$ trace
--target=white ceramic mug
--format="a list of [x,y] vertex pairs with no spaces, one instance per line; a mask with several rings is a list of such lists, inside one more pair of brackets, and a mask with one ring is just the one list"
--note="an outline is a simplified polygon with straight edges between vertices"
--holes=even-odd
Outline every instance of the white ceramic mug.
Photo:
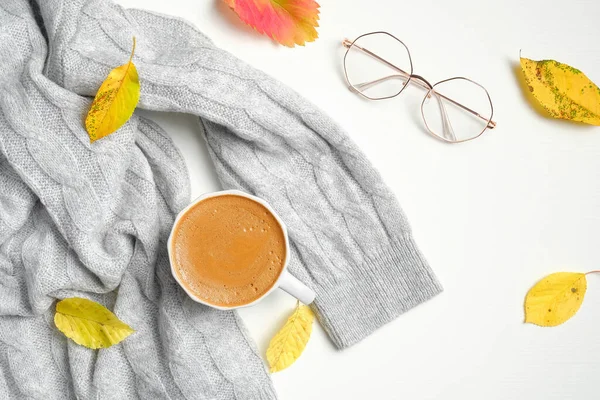
[[[277,214],[267,202],[259,198],[237,190],[222,191],[204,194],[194,201],[178,214],[173,226],[168,242],[168,251],[172,275],[185,292],[195,301],[217,309],[226,310],[250,306],[255,304],[261,300],[273,291],[279,287],[303,303],[308,305],[314,300],[315,296],[314,292],[291,274],[288,270],[290,248],[288,234],[286,226]],[[189,291],[179,278],[175,270],[175,264],[173,250],[174,233],[179,221],[192,207],[206,199],[225,195],[235,195],[244,197],[254,201],[264,206],[274,217],[281,227],[284,235],[286,251],[285,255],[284,266],[278,278],[272,287],[260,297],[252,302],[244,305],[228,307],[218,306],[202,300]]]

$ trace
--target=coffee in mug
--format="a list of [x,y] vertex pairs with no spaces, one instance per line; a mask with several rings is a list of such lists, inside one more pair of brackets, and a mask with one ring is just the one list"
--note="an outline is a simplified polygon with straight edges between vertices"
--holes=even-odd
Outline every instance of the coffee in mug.
[[272,213],[262,204],[247,197],[234,194],[229,194],[207,198],[196,203],[180,216],[173,229],[171,247],[174,272],[185,289],[204,302],[221,307],[233,307],[252,303],[264,295],[274,286],[285,267],[286,257],[286,238],[282,227]]

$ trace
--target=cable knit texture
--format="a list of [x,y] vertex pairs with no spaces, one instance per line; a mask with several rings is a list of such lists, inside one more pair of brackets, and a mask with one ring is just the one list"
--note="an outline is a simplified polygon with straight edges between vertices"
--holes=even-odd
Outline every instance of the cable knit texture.
[[[0,398],[203,399],[271,399],[276,397],[266,369],[235,312],[217,311],[191,301],[171,278],[165,243],[176,213],[189,202],[189,181],[182,157],[161,127],[135,114],[118,132],[91,145],[82,123],[92,97],[110,70],[127,60],[133,35],[137,37],[135,61],[142,85],[139,108],[197,114],[223,187],[243,190],[268,200],[287,223],[291,240],[291,271],[318,293],[313,307],[322,325],[338,348],[349,347],[403,312],[439,293],[442,289],[414,243],[407,221],[394,197],[362,153],[329,118],[290,89],[225,52],[185,21],[144,11],[124,9],[104,0],[1,0],[0,5]],[[61,335],[53,325],[54,300],[79,295],[103,303],[137,331],[120,344],[97,352],[78,346]]]

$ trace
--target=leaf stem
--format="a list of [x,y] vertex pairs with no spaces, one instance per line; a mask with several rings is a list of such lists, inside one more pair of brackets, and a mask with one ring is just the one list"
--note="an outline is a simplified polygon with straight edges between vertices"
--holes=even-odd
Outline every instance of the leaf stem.
[[130,64],[132,60],[132,58],[133,58],[136,46],[136,38],[137,37],[133,36],[133,46],[129,61]]
[[584,274],[586,275],[594,273],[600,273],[600,270],[594,270],[590,271]]

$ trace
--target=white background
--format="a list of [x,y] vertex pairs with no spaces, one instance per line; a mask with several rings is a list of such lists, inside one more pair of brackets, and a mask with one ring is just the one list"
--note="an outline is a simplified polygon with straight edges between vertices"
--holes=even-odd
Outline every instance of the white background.
[[[600,268],[600,128],[551,119],[540,115],[528,101],[519,81],[519,49],[529,59],[554,59],[577,67],[600,85],[600,1],[581,1],[351,0],[322,0],[319,40],[294,50],[279,46],[242,24],[223,2],[215,0],[117,0],[126,7],[144,8],[189,19],[218,45],[291,86],[337,120],[374,163],[397,196],[410,221],[416,239],[445,288],[445,293],[405,314],[350,349],[338,352],[317,324],[306,351],[293,367],[272,376],[282,400],[331,399],[600,399],[600,275],[588,275],[588,291],[579,313],[564,325],[553,329],[523,324],[523,298],[530,287],[543,276],[559,270],[586,271]],[[385,29],[402,39],[411,50],[415,71],[433,82],[456,75],[467,76],[483,84],[492,95],[498,127],[474,141],[454,146],[439,142],[426,134],[418,109],[424,92],[413,86],[392,101],[368,102],[349,92],[342,78],[342,38]],[[148,113],[170,133],[185,157],[190,172],[193,196],[220,189],[195,118],[184,115]],[[294,306],[296,301],[280,291],[253,308],[240,311],[261,353]]]

